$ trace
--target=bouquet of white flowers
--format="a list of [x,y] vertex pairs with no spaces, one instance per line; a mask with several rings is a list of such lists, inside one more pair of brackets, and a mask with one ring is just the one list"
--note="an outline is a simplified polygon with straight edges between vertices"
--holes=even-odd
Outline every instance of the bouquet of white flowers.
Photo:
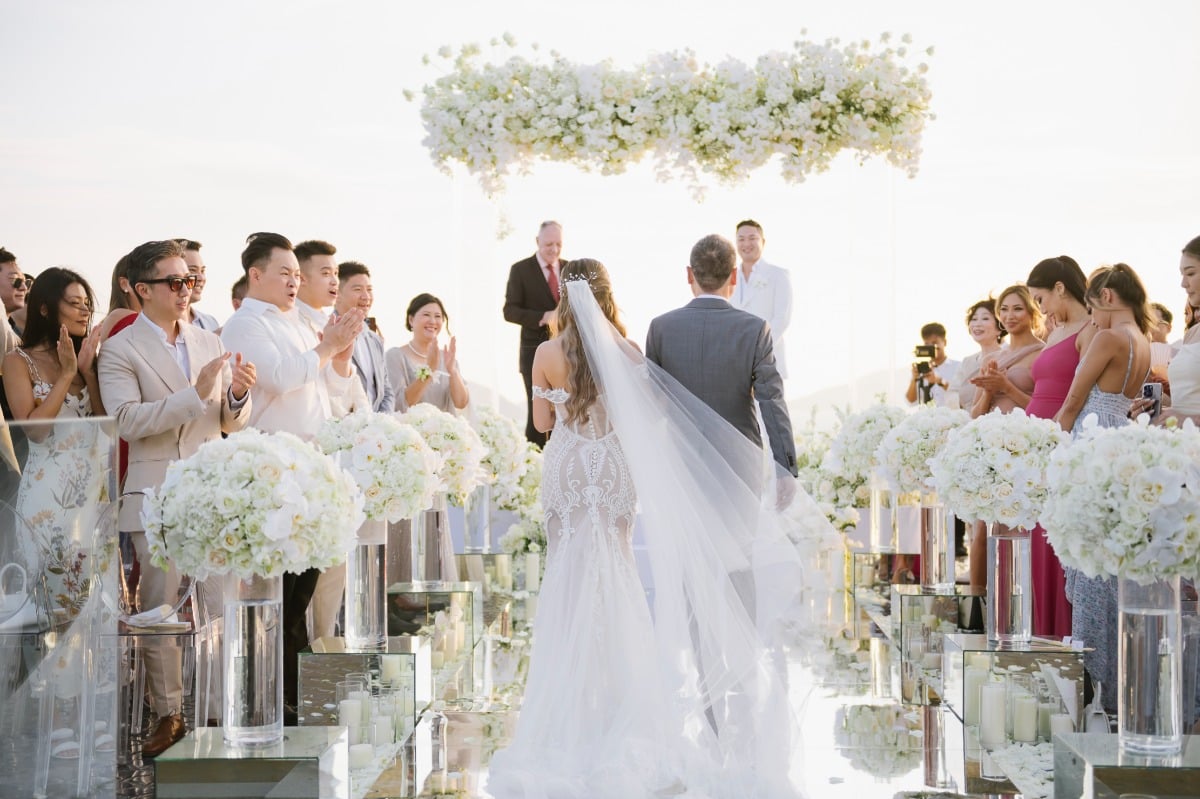
[[517,523],[513,523],[500,541],[500,545],[504,551],[514,556],[523,554],[545,552],[547,544],[546,531],[541,517],[522,516]]
[[398,522],[430,507],[440,487],[438,472],[441,460],[414,428],[399,421],[394,415],[367,411],[327,420],[318,433],[317,442],[326,453],[332,456],[344,453],[339,459],[340,465],[352,475],[365,497],[365,512],[368,519]]
[[1139,422],[1118,428],[1099,428],[1093,419],[1085,421],[1082,433],[1072,445],[1056,451],[1046,472],[1050,495],[1041,518],[1049,540],[1064,565],[1076,568],[1091,578],[1103,574],[1118,575],[1144,584],[1176,575],[1186,578],[1200,578],[1200,432],[1190,421],[1175,430],[1149,425],[1144,416]]
[[342,561],[355,541],[355,533],[364,520],[362,492],[349,475],[315,447],[288,433],[267,434],[251,429],[203,444],[192,456],[170,464],[160,489],[147,492],[141,515],[154,564],[165,569],[171,560],[180,572],[199,578],[230,573],[243,578],[254,576],[271,577],[312,568],[326,568]]
[[1045,472],[1054,451],[1069,441],[1069,436],[1053,421],[1028,416],[1018,408],[1007,414],[995,411],[975,419],[950,433],[945,444],[930,461],[933,484],[951,512],[967,521],[999,522],[1009,527],[1031,528],[1037,523],[1048,496]]
[[428,403],[418,403],[397,418],[402,422],[411,425],[423,436],[426,442],[442,459],[439,476],[450,502],[460,506],[464,505],[469,494],[486,476],[481,464],[487,452],[480,438],[467,421],[453,414],[445,412]]
[[907,416],[901,408],[878,403],[868,409],[848,416],[832,441],[828,452],[822,464],[822,469],[832,481],[841,480],[845,486],[838,492],[842,496],[852,496],[856,507],[867,507],[870,499],[870,477],[877,467],[875,454],[885,436]]
[[524,452],[524,470],[519,483],[519,493],[514,502],[513,507],[505,507],[504,510],[514,510],[523,516],[530,516],[541,519],[543,513],[540,501],[540,493],[543,464],[543,457],[542,450],[534,444],[527,442]]
[[899,494],[928,491],[931,472],[929,460],[945,443],[950,433],[970,421],[970,415],[967,411],[935,406],[925,406],[905,418],[885,435],[875,454],[875,460],[878,464],[877,474],[888,482],[892,491]]
[[482,464],[487,477],[487,481],[492,487],[492,500],[501,510],[514,510],[518,507],[522,492],[521,481],[528,467],[526,454],[528,445],[521,428],[515,421],[490,407],[485,406],[476,409],[475,427],[487,452]]

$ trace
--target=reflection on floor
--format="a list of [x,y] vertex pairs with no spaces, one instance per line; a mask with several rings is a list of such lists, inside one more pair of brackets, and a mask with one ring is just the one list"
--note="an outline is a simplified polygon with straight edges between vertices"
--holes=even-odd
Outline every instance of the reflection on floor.
[[[980,779],[978,754],[964,738],[962,725],[948,708],[913,701],[929,698],[930,691],[915,692],[904,681],[893,636],[897,637],[887,585],[853,587],[852,568],[844,569],[852,589],[841,588],[843,576],[830,574],[837,588],[808,594],[804,618],[794,620],[795,639],[786,653],[792,708],[800,717],[803,739],[796,743],[797,767],[793,777],[806,796],[818,799],[956,795],[1017,795],[1011,782]],[[503,638],[488,624],[489,634],[481,643],[493,681],[485,680],[484,696],[439,702],[423,716],[384,771],[350,773],[354,797],[487,797],[487,771],[491,756],[511,739],[517,723],[527,647],[511,644],[519,635],[510,629]],[[149,772],[137,769],[122,782],[122,794],[148,796]]]

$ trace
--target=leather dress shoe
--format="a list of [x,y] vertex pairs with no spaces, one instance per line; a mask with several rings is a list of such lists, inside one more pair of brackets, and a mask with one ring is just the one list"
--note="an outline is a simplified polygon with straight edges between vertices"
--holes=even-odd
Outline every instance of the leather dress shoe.
[[185,736],[186,730],[182,713],[176,713],[162,717],[154,730],[143,743],[142,750],[143,757],[156,757]]

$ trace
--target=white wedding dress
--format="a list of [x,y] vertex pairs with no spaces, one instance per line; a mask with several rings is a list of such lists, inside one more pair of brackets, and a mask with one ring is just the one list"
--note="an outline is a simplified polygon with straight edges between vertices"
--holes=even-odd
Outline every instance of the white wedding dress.
[[[535,624],[529,676],[513,742],[493,757],[486,790],[497,799],[621,799],[681,795],[700,797],[797,797],[790,775],[799,771],[797,726],[788,706],[780,649],[773,639],[804,579],[799,557],[752,488],[761,483],[762,451],[639,354],[604,320],[585,282],[575,281],[568,288],[600,396],[583,420],[567,420],[565,390],[534,387],[535,394],[554,403],[557,421],[544,453],[542,496],[549,550]],[[649,604],[636,568],[631,545],[635,512],[641,514],[654,582],[654,601]]]

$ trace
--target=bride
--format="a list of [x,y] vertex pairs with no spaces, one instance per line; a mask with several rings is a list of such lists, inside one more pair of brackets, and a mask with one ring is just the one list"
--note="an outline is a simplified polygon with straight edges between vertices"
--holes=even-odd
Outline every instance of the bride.
[[[549,550],[527,686],[513,742],[493,758],[487,790],[498,799],[550,799],[687,795],[711,797],[794,797],[800,747],[788,705],[777,626],[798,598],[803,577],[799,557],[757,491],[766,464],[761,450],[651,362],[624,336],[605,267],[597,261],[580,258],[563,268],[558,337],[539,346],[533,366],[534,422],[540,431],[554,430],[544,450],[542,498]],[[635,513],[642,515],[654,588],[649,602],[634,562],[632,536]],[[811,501],[801,511],[820,516]]]

